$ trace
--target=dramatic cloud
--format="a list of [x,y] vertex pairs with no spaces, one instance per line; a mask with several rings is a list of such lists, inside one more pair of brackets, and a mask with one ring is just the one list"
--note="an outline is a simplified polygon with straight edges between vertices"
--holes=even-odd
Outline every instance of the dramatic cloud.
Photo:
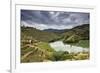
[[34,27],[41,30],[46,29],[69,29],[79,25],[85,24],[89,24],[89,20],[90,18],[89,13],[85,13],[75,12],[70,12],[56,11],[44,11],[30,10],[21,10],[21,25],[27,26]]

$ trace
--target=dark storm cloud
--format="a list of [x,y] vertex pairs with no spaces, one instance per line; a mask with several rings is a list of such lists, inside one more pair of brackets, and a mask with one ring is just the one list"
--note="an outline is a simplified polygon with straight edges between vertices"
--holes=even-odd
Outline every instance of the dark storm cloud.
[[50,28],[54,27],[57,28],[61,28],[62,29],[66,27],[67,28],[68,27],[72,27],[83,24],[89,24],[89,20],[90,16],[89,18],[89,13],[85,13],[75,12],[64,12],[60,11],[62,12],[58,11],[44,11],[30,10],[21,10],[21,22],[25,22],[21,24],[25,24],[24,23],[30,26],[34,26],[32,27],[37,26],[41,28],[39,29],[47,29],[45,28],[50,26]]

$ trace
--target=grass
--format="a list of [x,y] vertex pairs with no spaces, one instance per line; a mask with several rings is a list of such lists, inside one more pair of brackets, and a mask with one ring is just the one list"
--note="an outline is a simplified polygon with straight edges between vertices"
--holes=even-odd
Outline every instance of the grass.
[[48,51],[53,52],[55,50],[52,48],[51,47],[49,44],[50,43],[40,42],[39,44],[38,42],[38,47],[41,47],[39,48],[44,49]]
[[[38,42],[30,44],[31,46],[26,47],[22,48],[21,49],[21,59],[22,57],[22,56],[26,54],[31,51],[32,51],[32,53],[28,55],[28,56],[21,60],[21,62],[25,63],[28,62],[41,62],[49,60],[47,61],[51,60],[49,61],[54,60],[53,55],[54,49],[51,48],[49,44],[50,43],[42,42]],[[26,45],[28,44],[24,44],[24,46]],[[30,47],[33,46],[35,47]],[[38,45],[35,45],[36,44]],[[23,46],[22,45],[22,47],[23,47]]]
[[[24,48],[21,48],[21,57],[31,51],[34,51],[22,60],[20,61],[23,63],[33,62],[37,62],[52,61],[57,61],[72,60],[82,60],[90,58],[88,56],[89,53],[84,53],[86,54],[83,53],[79,54],[81,53],[73,54],[75,53],[72,54],[66,51],[57,51],[59,52],[56,51],[52,48],[51,47],[49,44],[50,43],[44,42],[34,42],[36,43],[32,42],[34,43],[30,44],[30,46],[29,46],[23,47],[23,46],[28,45],[26,44],[22,45],[21,47],[22,47]],[[72,45],[84,47],[89,47],[89,40],[81,40],[77,43],[75,43],[73,44],[72,42]],[[33,46],[35,47],[30,47]],[[35,45],[36,44],[38,45]]]
[[85,48],[89,48],[89,40],[80,40],[79,42],[75,43],[66,43],[68,44],[81,47]]
[[76,45],[76,46],[80,46],[84,48],[89,48],[89,40],[80,40]]
[[21,48],[21,54],[22,56],[28,52],[33,50],[33,48],[29,48],[31,47],[27,48]]
[[[81,60],[88,59],[89,57],[89,52],[85,53],[84,52],[78,53],[69,53],[66,51],[62,52],[64,51],[58,51],[60,52],[55,51],[49,44],[50,42],[54,42],[58,40],[61,40],[66,42],[65,44],[69,42],[69,44],[82,47],[85,48],[89,48],[89,40],[82,40],[82,38],[87,38],[90,36],[88,35],[89,33],[88,29],[89,30],[88,26],[83,27],[83,25],[80,29],[80,27],[74,28],[74,30],[72,29],[69,31],[65,31],[65,32],[61,34],[57,34],[52,32],[47,32],[35,29],[36,28],[26,27],[21,27],[21,40],[25,40],[27,41],[27,39],[34,41],[31,43],[28,42],[29,43],[25,42],[21,42],[21,57],[29,52],[33,51],[32,52],[31,54],[30,54],[20,62],[24,62],[22,63],[26,62],[24,63],[28,62],[26,63],[31,62],[37,62],[52,61],[56,61],[71,60]],[[26,46],[29,44],[31,46]],[[33,46],[35,47],[32,47]]]

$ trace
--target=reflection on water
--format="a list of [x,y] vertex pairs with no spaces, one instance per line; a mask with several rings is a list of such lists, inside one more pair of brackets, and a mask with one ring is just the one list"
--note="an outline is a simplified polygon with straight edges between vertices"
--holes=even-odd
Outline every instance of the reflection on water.
[[70,44],[65,44],[61,41],[55,41],[57,42],[50,43],[50,46],[53,48],[57,51],[68,51],[69,53],[74,52],[75,53],[80,52],[84,52],[82,51],[87,52],[89,51],[89,48],[85,48],[76,46],[68,45]]

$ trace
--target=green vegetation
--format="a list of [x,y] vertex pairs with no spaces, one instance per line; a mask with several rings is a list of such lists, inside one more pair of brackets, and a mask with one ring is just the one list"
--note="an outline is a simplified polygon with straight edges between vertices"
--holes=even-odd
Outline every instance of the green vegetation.
[[[52,57],[54,51],[55,50],[51,48],[48,44],[49,43],[39,42],[40,41],[34,42],[32,39],[32,43],[29,44],[27,40],[27,43],[23,45],[21,45],[21,62],[25,63],[28,62],[41,62],[49,60],[48,61],[50,60],[48,59],[52,60],[53,58],[52,59],[53,55]],[[22,42],[25,43],[25,42],[26,41]],[[35,39],[35,41],[36,41],[36,40]]]
[[55,52],[54,55],[53,55],[56,61],[61,61],[65,60],[72,59],[72,55],[70,54],[66,51],[62,52],[64,51],[57,51],[59,52]]
[[41,47],[39,48],[44,49],[50,52],[53,52],[55,50],[51,48],[49,44],[50,43],[41,42],[39,44],[38,42],[38,47]]
[[25,39],[30,38],[28,39],[33,39],[44,42],[48,42],[54,39],[60,38],[59,37],[59,35],[58,37],[56,33],[52,33],[39,30],[35,28],[29,27],[21,27],[21,36],[22,38],[20,39]]
[[22,26],[21,29],[21,62],[23,63],[38,62],[53,61],[57,61],[72,60],[82,60],[89,59],[89,52],[82,52],[74,53],[70,53],[66,51],[56,51],[52,48],[51,48],[49,44],[50,42],[54,42],[60,40],[62,40],[65,44],[69,44],[77,46],[80,46],[85,48],[89,48],[89,25],[87,24],[79,26],[78,26],[74,28],[70,29],[63,30],[63,32],[57,33],[44,31],[40,30],[30,27],[26,27]]
[[34,49],[30,47],[28,48],[21,48],[21,54],[22,56],[28,52],[33,50]]
[[78,26],[62,34],[63,35],[63,39],[62,39],[65,44],[68,43],[66,44],[70,44],[83,47],[89,47],[89,24],[84,24],[86,25]]
[[[81,47],[85,48],[89,48],[89,44],[90,46],[89,41],[90,40],[81,40],[75,43],[71,42],[67,42],[67,45],[68,44]],[[64,42],[65,43],[66,45],[66,42]]]
[[89,40],[80,40],[77,44],[76,42],[76,46],[80,46],[84,48],[89,48]]
[[73,34],[73,35],[69,37],[64,39],[63,42],[66,43],[77,43],[80,39],[81,38],[77,35]]

